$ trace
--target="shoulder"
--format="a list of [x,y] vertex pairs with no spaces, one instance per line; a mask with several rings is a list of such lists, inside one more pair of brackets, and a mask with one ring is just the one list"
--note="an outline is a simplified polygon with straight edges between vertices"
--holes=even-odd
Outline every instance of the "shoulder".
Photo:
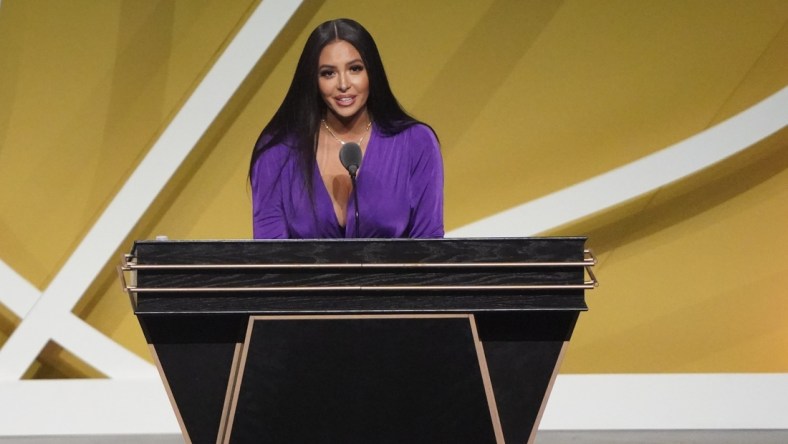
[[404,157],[407,158],[412,172],[426,168],[432,169],[439,168],[442,163],[442,157],[440,145],[437,137],[434,131],[430,126],[420,123],[416,123],[403,130],[400,134],[402,138],[397,141],[396,145],[398,149],[402,151]]
[[408,143],[404,144],[411,150],[411,156],[416,158],[433,157],[440,157],[440,145],[436,134],[430,126],[422,123],[417,123],[406,129],[408,133]]
[[257,162],[263,161],[264,162],[278,161],[283,161],[290,157],[293,151],[293,150],[288,144],[284,143],[279,143],[268,147],[260,154]]
[[422,140],[429,141],[433,141],[437,143],[437,137],[433,129],[427,125],[422,123],[416,123],[406,128],[403,132],[407,134],[409,138]]
[[439,150],[439,142],[437,136],[431,127],[422,123],[414,123],[396,133],[389,135],[382,135],[386,138],[391,138],[394,145],[401,149],[405,149],[417,153],[426,150]]
[[293,149],[288,145],[284,143],[271,145],[261,152],[255,161],[251,173],[251,178],[254,184],[258,178],[265,180],[261,178],[269,178],[273,179],[279,176],[284,170],[286,165],[292,162],[295,157]]
[[281,166],[284,163],[291,161],[295,157],[296,151],[293,138],[289,137],[284,140],[272,141],[270,137],[266,141],[262,136],[261,138],[262,142],[258,142],[262,147],[255,161],[256,168],[257,167],[267,164],[272,164]]

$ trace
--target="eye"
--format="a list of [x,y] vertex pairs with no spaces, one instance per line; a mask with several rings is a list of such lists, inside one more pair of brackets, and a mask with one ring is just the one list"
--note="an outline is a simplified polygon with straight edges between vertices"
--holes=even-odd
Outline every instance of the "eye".
[[333,70],[325,69],[319,71],[319,76],[325,78],[330,78],[335,74]]
[[357,65],[353,65],[350,67],[350,71],[356,73],[364,71],[364,66],[360,64],[355,64]]

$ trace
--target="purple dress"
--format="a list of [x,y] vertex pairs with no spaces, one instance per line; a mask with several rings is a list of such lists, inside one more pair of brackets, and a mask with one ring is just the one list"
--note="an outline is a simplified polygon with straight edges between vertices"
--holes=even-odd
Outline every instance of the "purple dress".
[[253,230],[255,239],[277,239],[292,238],[309,239],[332,238],[439,238],[444,236],[443,217],[443,167],[438,143],[433,132],[427,126],[416,124],[394,136],[386,136],[377,132],[373,124],[369,141],[356,181],[358,191],[360,232],[355,225],[355,203],[351,193],[347,210],[347,227],[340,226],[334,211],[333,204],[316,165],[312,173],[314,208],[305,188],[297,153],[285,145],[273,146],[260,155],[253,168],[251,180],[253,204]]

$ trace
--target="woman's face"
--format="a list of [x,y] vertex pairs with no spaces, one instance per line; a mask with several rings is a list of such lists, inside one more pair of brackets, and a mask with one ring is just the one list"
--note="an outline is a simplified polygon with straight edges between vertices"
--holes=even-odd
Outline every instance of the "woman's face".
[[324,101],[333,115],[338,119],[346,123],[365,114],[369,91],[369,81],[366,68],[359,53],[354,46],[346,41],[339,40],[326,45],[321,51],[318,63],[319,88]]

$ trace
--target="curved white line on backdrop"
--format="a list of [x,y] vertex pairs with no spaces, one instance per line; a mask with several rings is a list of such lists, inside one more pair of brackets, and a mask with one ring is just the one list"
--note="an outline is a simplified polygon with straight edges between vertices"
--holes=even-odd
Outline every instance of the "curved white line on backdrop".
[[[18,428],[9,434],[13,435],[60,434],[80,434],[103,433],[115,434],[124,431],[128,433],[138,433],[142,430],[148,433],[178,434],[179,430],[175,420],[168,414],[170,410],[167,401],[161,396],[163,392],[160,382],[148,379],[140,380],[135,378],[125,379],[75,381],[0,381],[0,399],[34,400],[30,405],[45,406],[51,407],[45,412],[40,410],[34,415],[29,415],[29,409],[18,409],[16,403],[5,403],[0,409],[2,419],[9,424],[16,424]],[[553,216],[554,224],[547,227],[543,222],[544,228],[539,228],[539,224],[521,223],[522,215],[510,220],[511,224],[516,223],[521,225],[519,231],[513,227],[505,232],[495,232],[495,228],[485,228],[479,223],[495,218],[499,219],[504,215],[512,211],[547,199],[551,205],[565,205],[566,199],[563,200],[553,197],[564,192],[557,192],[527,204],[467,226],[449,233],[449,236],[464,236],[489,235],[493,232],[495,236],[506,235],[520,236],[535,234],[546,229],[566,223],[579,217],[580,209],[573,211],[563,217]],[[31,309],[41,293],[0,260],[0,288],[7,290],[0,293],[0,301],[11,308],[15,313],[20,314]],[[79,342],[87,342],[91,345],[78,347],[82,349],[87,348],[91,349],[98,348],[91,337],[89,342],[79,335],[89,332],[87,330],[80,332],[86,324],[72,315],[66,315],[59,319],[66,324],[72,324],[68,329],[68,340],[62,341],[69,344],[68,349],[73,352]],[[88,400],[88,396],[59,396],[48,386],[62,387],[74,384],[105,384],[101,390],[90,389],[86,390],[81,389],[81,395],[95,395]],[[273,9],[281,9],[275,14],[270,14],[269,19],[275,26],[268,26],[278,32],[277,26],[283,25],[289,17],[280,14],[283,5],[301,4],[296,0],[282,0],[275,2],[268,0],[258,6],[258,11],[263,6],[273,6]],[[753,127],[751,136],[756,137],[752,143],[738,142],[740,151],[766,135],[757,125]],[[81,422],[61,422],[63,412],[74,412],[76,416],[82,419],[91,418]],[[116,412],[119,398],[123,400],[122,405],[128,407],[127,412],[119,415],[115,414],[104,417],[97,413]],[[595,180],[593,179],[569,188],[579,194],[587,193],[590,188],[579,186]],[[781,102],[782,112],[775,112],[772,116],[783,115],[781,127],[785,126],[785,112],[787,108],[784,97]],[[548,407],[545,422],[562,429],[571,427],[561,427],[564,423],[555,424],[550,421],[550,411],[556,409]],[[152,173],[159,177],[169,169],[169,165],[164,165]],[[650,386],[650,375],[645,375],[642,386]],[[146,409],[157,413],[143,418]],[[114,240],[117,232],[103,233]],[[127,394],[139,394],[143,392],[146,394],[138,399]],[[10,297],[6,291],[10,288],[18,293]],[[52,425],[52,430],[43,431],[42,425]],[[46,385],[49,387],[39,391],[34,390],[39,385]],[[600,408],[600,412],[606,412],[606,406],[595,405],[595,408]],[[592,212],[606,208],[598,203]],[[255,45],[246,45],[245,51],[251,51]],[[123,395],[113,392],[109,389],[125,391]],[[137,211],[127,210],[135,215],[127,214],[131,218],[135,216]],[[561,387],[560,381],[566,376],[561,374],[557,388]],[[653,428],[662,428],[665,424],[659,423]],[[156,402],[151,399],[157,396],[162,398]],[[98,233],[92,231],[89,236],[98,236]],[[681,391],[667,390],[672,393],[684,393]],[[608,174],[599,176],[594,179],[605,178]],[[73,298],[67,305],[73,306]],[[8,431],[8,428],[0,427],[0,430]],[[74,296],[74,291],[69,291],[70,296]],[[752,375],[743,375],[749,379]],[[160,408],[151,410],[151,406]],[[762,424],[758,422],[759,427],[763,428]],[[740,427],[749,428],[746,424]],[[639,162],[633,162],[629,167]],[[684,175],[692,173],[685,171]],[[110,345],[121,347],[114,343]],[[760,417],[756,411],[755,417]],[[253,21],[251,17],[247,23]],[[653,156],[649,157],[640,160],[646,160]],[[721,159],[730,154],[725,154]],[[526,211],[526,216],[531,219]],[[100,421],[94,420],[100,417]],[[638,424],[637,419],[633,423]],[[581,396],[584,391],[580,390]],[[786,92],[782,90],[779,94]]]
[[[112,259],[112,255],[202,136],[204,132],[223,108],[301,3],[300,0],[266,0],[259,4],[148,152],[146,156],[46,288],[36,299],[20,323],[0,349],[0,380],[15,380],[21,377],[49,340],[55,340],[84,361],[111,378],[157,378],[152,365],[74,316],[71,311],[103,267]],[[6,266],[0,275],[0,285],[22,279]],[[21,312],[27,306],[15,296],[12,304]]]
[[[152,366],[75,316],[71,311],[97,272],[110,260],[110,256],[194,146],[201,135],[301,4],[301,0],[265,0],[259,4],[139,166],[43,293],[0,260],[0,301],[24,319],[0,350],[0,398],[8,402],[0,403],[0,436],[102,435],[115,438],[120,434],[136,436],[142,433],[178,437],[180,429],[162,385]],[[51,338],[85,362],[113,378],[106,380],[17,380],[21,373],[36,357],[37,351]],[[23,405],[36,406],[32,411]]]
[[674,145],[630,163],[569,187],[480,220],[447,233],[447,237],[521,237],[532,236],[611,207],[690,175],[745,149],[788,125],[788,86],[732,118]]

